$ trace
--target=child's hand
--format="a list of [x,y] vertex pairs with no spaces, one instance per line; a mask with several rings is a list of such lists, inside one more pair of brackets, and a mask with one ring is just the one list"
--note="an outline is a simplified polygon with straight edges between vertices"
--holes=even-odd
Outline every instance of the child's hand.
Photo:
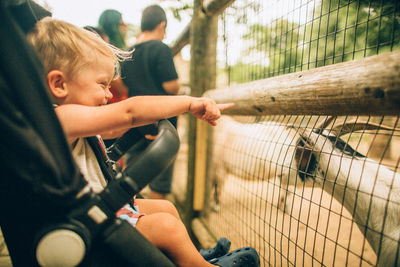
[[221,115],[221,111],[234,106],[234,104],[232,103],[222,104],[218,104],[213,100],[209,98],[193,98],[193,100],[192,100],[189,108],[189,112],[193,114],[195,117],[203,120],[214,126],[218,125],[215,121],[219,119]]
[[147,134],[146,133],[145,138],[152,141],[156,139],[158,135],[153,135]]

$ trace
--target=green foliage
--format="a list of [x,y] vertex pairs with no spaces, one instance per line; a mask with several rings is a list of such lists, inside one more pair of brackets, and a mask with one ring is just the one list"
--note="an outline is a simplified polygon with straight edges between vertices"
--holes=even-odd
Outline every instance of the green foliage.
[[170,11],[173,14],[174,18],[181,22],[182,19],[182,15],[184,14],[188,14],[188,13],[192,14],[193,10],[193,0],[159,0],[158,2],[161,4],[166,11]]
[[[307,21],[303,24],[294,23],[282,18],[274,20],[266,26],[258,23],[248,26],[247,33],[241,37],[247,43],[246,52],[242,53],[242,58],[247,58],[250,63],[249,57],[264,57],[270,63],[261,67],[259,63],[245,64],[241,61],[230,67],[230,81],[239,83],[253,80],[327,65],[369,56],[388,51],[400,49],[400,5],[399,1],[363,0],[356,1],[344,0],[322,0],[308,15]],[[238,17],[243,18],[242,14]]]
[[267,71],[267,67],[266,66],[251,64],[246,64],[241,62],[237,64],[228,68],[228,78],[231,84],[233,82],[236,83],[242,83],[255,80],[266,78]]

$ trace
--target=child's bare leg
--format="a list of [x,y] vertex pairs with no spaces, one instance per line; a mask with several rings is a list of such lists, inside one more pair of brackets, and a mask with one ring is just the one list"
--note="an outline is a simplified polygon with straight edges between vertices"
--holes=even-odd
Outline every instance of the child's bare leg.
[[163,212],[168,213],[172,215],[176,218],[180,220],[180,217],[178,212],[176,208],[173,203],[167,200],[147,199],[137,199],[135,200],[139,208],[139,212],[145,214],[149,215],[151,214]]
[[170,257],[173,262],[179,266],[189,266],[193,267],[198,266],[214,266],[206,261],[199,253],[191,240],[183,223],[179,219],[168,213],[156,213],[144,216],[139,219],[136,225],[137,230],[155,246],[162,250]]

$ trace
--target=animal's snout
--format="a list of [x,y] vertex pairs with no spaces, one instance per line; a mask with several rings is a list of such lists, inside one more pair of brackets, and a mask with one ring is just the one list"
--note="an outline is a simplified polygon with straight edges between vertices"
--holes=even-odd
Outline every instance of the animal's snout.
[[308,140],[301,136],[297,142],[295,150],[295,160],[299,177],[301,178],[304,183],[308,177],[314,178],[314,172],[316,169],[317,162],[316,157],[312,148],[313,147]]

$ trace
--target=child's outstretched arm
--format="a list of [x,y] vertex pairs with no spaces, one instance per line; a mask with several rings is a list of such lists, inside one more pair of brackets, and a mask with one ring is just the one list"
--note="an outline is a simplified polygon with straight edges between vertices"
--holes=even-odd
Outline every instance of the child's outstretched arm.
[[233,104],[217,104],[212,100],[208,98],[201,98],[186,96],[135,96],[116,103],[100,106],[89,106],[70,104],[60,105],[55,109],[69,140],[73,140],[79,137],[85,137],[99,134],[106,138],[113,138],[119,136],[130,128],[152,123],[159,120],[177,116],[186,112],[192,113],[195,117],[206,121],[212,125],[216,125],[216,122],[221,115],[221,111],[233,106]]

